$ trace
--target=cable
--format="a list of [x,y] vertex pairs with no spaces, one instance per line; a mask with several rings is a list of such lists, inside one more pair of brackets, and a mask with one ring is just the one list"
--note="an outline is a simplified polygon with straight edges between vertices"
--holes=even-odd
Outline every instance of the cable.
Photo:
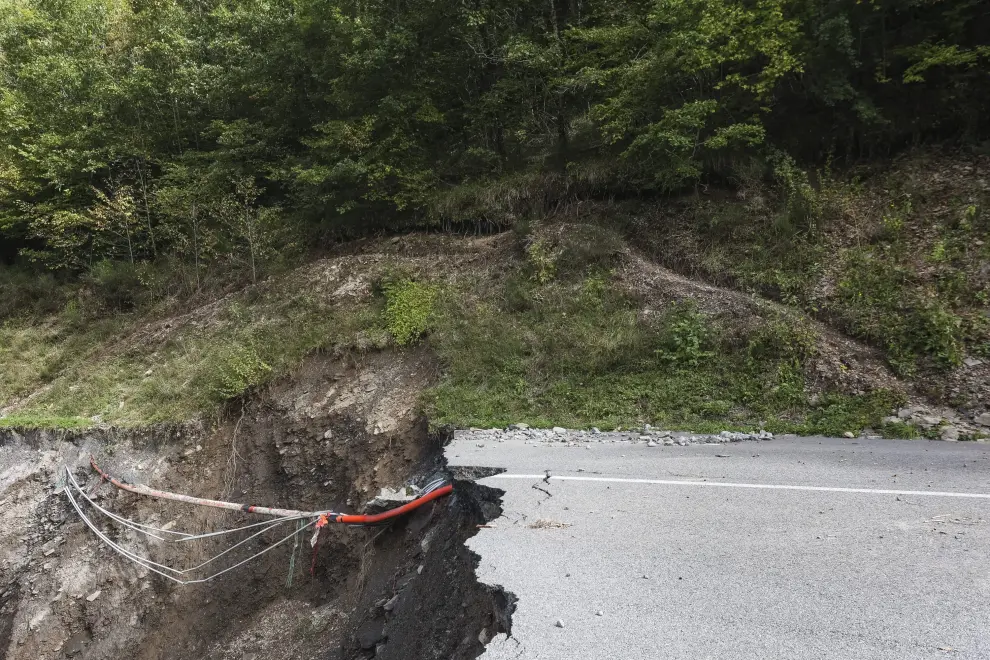
[[[196,534],[165,529],[129,520],[102,507],[91,498],[78,483],[67,465],[65,469],[71,488],[66,487],[65,492],[73,507],[87,526],[108,546],[127,560],[179,584],[195,584],[209,581],[257,558],[294,537],[307,529],[316,524],[318,528],[329,522],[360,526],[380,524],[401,516],[452,492],[453,486],[440,477],[426,485],[418,497],[397,508],[373,515],[360,515],[342,514],[331,511],[308,512],[297,510],[273,508],[213,500],[152,489],[140,484],[131,484],[115,478],[101,470],[91,456],[90,463],[100,476],[118,488],[147,496],[231,510],[275,516],[275,519],[247,525],[232,529]],[[128,550],[112,540],[87,517],[73,493],[73,489],[89,504],[109,518],[136,532],[164,542],[183,542],[208,538],[260,527],[259,530],[196,566],[180,570],[157,562]],[[224,556],[238,547],[286,522],[297,521],[297,530],[255,554],[205,578],[186,580],[178,577],[194,572]],[[172,539],[160,536],[154,532],[181,537]]]
[[[209,564],[258,536],[282,524],[291,520],[297,520],[302,521],[302,518],[286,518],[273,521],[266,521],[248,526],[249,527],[264,525],[262,529],[236,543],[223,551],[198,565],[193,567],[181,570],[158,564],[157,565],[178,574],[186,574],[197,570]],[[106,511],[94,503],[89,499],[71,474],[68,475],[72,484],[80,494],[92,504],[102,511]],[[208,534],[197,537],[184,538],[177,541],[182,542],[210,536],[213,534]],[[111,515],[112,519],[127,520],[119,518],[120,517]],[[237,530],[224,530],[226,532]]]
[[67,489],[66,494],[78,514],[85,523],[104,543],[129,560],[170,580],[182,584],[194,584],[207,582],[261,556],[262,555],[279,546],[316,523],[314,520],[259,552],[233,565],[204,578],[189,580],[182,580],[163,571],[169,571],[180,575],[195,569],[182,571],[163,565],[129,551],[108,538],[83,512],[79,504]]
[[357,515],[335,514],[327,516],[329,521],[339,523],[355,525],[374,525],[395,518],[418,508],[422,505],[450,494],[453,489],[453,485],[447,484],[399,507],[379,514],[369,515]]
[[[70,480],[82,497],[90,504],[105,515],[129,528],[164,542],[182,542],[198,540],[237,532],[261,526],[271,525],[273,521],[263,521],[230,529],[198,534],[193,534],[177,531],[164,529],[136,522],[122,517],[102,507],[86,494],[67,467],[67,472]],[[145,530],[149,529],[164,533],[181,536],[184,538],[172,540],[160,537]],[[312,517],[308,515],[301,515],[297,516],[288,516],[276,519],[280,522]]]

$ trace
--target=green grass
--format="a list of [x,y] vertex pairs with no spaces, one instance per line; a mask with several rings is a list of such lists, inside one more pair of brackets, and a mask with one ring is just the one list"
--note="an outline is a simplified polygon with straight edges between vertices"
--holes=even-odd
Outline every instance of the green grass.
[[726,429],[767,429],[774,432],[839,434],[868,427],[877,428],[900,399],[887,391],[854,397],[830,392],[814,400],[806,393],[802,367],[814,346],[801,325],[785,320],[770,321],[746,337],[739,337],[688,306],[674,305],[650,323],[639,318],[637,306],[617,293],[603,274],[592,275],[576,282],[546,281],[520,274],[510,278],[502,288],[469,305],[461,295],[450,297],[431,340],[447,367],[443,381],[428,393],[427,409],[434,424],[486,427],[522,422],[535,426],[626,428],[647,422],[671,428],[708,432]]
[[27,429],[62,429],[91,427],[93,423],[91,419],[80,417],[55,417],[39,415],[22,415],[18,414],[4,417],[0,421],[0,427]]
[[304,288],[291,291],[273,288],[263,292],[238,295],[203,327],[187,326],[175,332],[166,342],[148,345],[127,340],[126,330],[133,328],[133,318],[120,316],[107,322],[122,333],[110,338],[94,329],[75,333],[60,320],[47,325],[7,324],[1,333],[0,370],[15,375],[4,384],[3,401],[43,387],[27,404],[0,421],[3,426],[75,427],[100,422],[128,425],[192,419],[217,409],[223,402],[290,370],[312,351],[360,343],[379,347],[390,341],[382,326],[380,301],[347,305],[332,305]]
[[674,222],[663,222],[661,231],[648,231],[642,242],[652,244],[656,256],[679,270],[701,271],[720,283],[766,295],[815,315],[843,331],[882,349],[896,374],[910,378],[958,367],[967,354],[990,355],[990,287],[985,276],[990,263],[990,197],[967,178],[954,180],[948,193],[938,187],[928,170],[913,162],[866,187],[825,177],[817,194],[815,221],[794,222],[771,189],[743,200],[732,197],[686,199]]

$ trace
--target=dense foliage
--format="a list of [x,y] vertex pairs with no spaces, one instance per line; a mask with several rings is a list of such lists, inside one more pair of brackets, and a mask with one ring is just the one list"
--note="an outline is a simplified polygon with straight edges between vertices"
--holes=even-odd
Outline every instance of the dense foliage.
[[990,136],[990,14],[981,0],[510,0],[402,0],[6,0],[0,7],[0,258],[26,260],[63,272],[97,272],[97,277],[153,277],[139,267],[145,261],[177,260],[192,287],[216,267],[255,278],[284,254],[327,236],[411,223],[502,223],[508,217],[478,199],[499,194],[504,205],[541,203],[560,194],[606,195],[634,191],[670,192],[756,170],[800,192],[805,164],[873,157],[916,143],[947,140],[976,143]]

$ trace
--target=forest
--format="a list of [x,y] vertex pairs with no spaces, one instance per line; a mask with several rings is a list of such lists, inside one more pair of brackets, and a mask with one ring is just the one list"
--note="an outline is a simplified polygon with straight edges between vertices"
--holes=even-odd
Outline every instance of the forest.
[[415,228],[475,232],[502,229],[568,200],[671,196],[756,178],[775,184],[797,224],[813,214],[816,173],[889,157],[914,145],[949,144],[985,149],[990,127],[990,7],[980,0],[471,0],[456,3],[418,0],[8,0],[0,8],[0,255],[7,312],[47,302],[35,289],[45,280],[138,278],[164,294],[192,293],[210,281],[256,281],[272,268],[343,238]]

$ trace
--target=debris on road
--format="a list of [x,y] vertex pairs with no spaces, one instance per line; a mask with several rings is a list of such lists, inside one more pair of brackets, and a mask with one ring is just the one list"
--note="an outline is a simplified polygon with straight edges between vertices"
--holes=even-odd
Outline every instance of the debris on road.
[[526,526],[532,529],[566,528],[571,526],[571,523],[568,523],[544,519],[540,519]]

